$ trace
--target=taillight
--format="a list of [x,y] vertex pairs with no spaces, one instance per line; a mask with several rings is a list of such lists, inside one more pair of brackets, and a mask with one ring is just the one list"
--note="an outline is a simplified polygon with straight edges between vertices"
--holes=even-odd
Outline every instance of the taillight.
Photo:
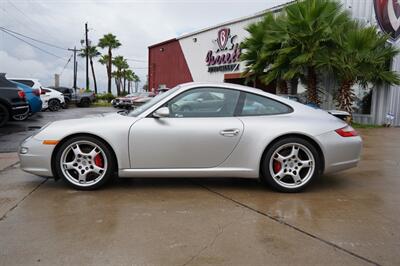
[[25,97],[25,92],[22,90],[18,90],[18,94],[19,98],[24,99]]
[[345,137],[351,137],[358,136],[358,134],[352,127],[348,125],[349,126],[346,126],[342,128],[336,130],[334,131],[340,135],[340,136]]
[[39,96],[40,96],[41,92],[40,93],[40,89],[37,89],[33,90],[34,95]]

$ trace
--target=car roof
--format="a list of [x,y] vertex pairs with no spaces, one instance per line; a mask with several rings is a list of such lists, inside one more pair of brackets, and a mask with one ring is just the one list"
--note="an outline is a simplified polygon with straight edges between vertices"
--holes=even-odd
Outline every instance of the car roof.
[[180,84],[180,90],[185,90],[196,87],[209,87],[226,88],[231,89],[238,90],[255,94],[268,97],[275,100],[279,101],[293,107],[300,108],[301,108],[306,105],[301,104],[289,99],[279,96],[278,95],[266,92],[260,89],[246,86],[237,84],[220,82],[221,83],[215,82],[190,82],[188,83]]
[[27,80],[37,82],[39,82],[39,80],[34,78],[20,78],[12,77],[7,79],[16,80]]

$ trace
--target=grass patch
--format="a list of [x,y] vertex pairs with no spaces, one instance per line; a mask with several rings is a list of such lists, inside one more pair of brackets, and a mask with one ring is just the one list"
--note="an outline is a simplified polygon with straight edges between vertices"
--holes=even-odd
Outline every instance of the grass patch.
[[94,107],[110,107],[113,105],[109,102],[105,101],[95,101],[97,102],[93,102],[92,105]]
[[385,126],[380,125],[364,124],[357,123],[353,122],[352,125],[352,127],[357,128],[382,128]]

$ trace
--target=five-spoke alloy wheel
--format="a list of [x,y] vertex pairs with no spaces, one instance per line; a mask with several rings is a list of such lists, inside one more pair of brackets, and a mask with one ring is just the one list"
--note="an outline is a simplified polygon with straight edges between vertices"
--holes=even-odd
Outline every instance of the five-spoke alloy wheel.
[[86,190],[96,189],[108,181],[112,176],[114,165],[113,157],[107,145],[95,138],[87,136],[83,136],[70,139],[64,142],[58,150],[55,159],[55,169],[58,175],[64,179],[69,184],[75,188]]
[[303,189],[314,179],[320,174],[320,168],[321,160],[315,147],[306,140],[299,138],[286,138],[288,139],[283,139],[273,144],[266,154],[263,161],[262,172],[264,180],[273,188],[279,191],[286,192],[296,192]]

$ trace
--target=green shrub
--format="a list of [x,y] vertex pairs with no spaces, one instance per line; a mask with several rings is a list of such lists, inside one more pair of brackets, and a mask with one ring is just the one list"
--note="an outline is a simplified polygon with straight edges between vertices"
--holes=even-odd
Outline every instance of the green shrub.
[[111,100],[115,99],[115,96],[111,93],[101,93],[96,95],[96,100],[99,101],[104,101],[111,102]]

